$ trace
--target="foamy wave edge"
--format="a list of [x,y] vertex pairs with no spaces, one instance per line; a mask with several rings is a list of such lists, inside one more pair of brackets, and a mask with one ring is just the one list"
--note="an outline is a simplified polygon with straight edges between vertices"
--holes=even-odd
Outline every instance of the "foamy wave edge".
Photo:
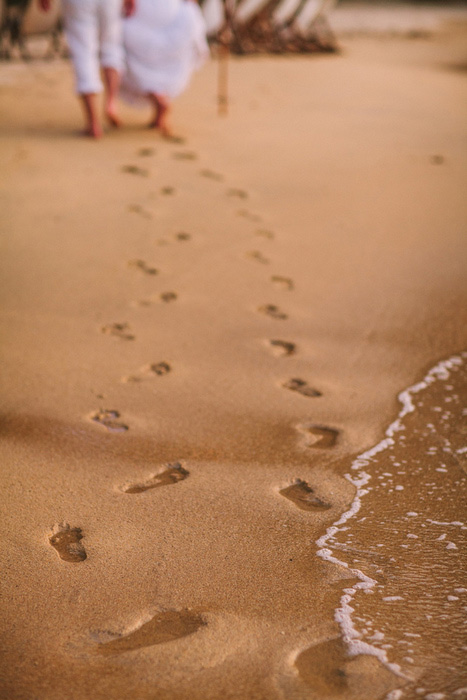
[[351,602],[358,590],[373,589],[377,582],[358,569],[350,568],[348,564],[334,556],[332,548],[332,541],[343,525],[356,515],[361,507],[362,498],[369,492],[366,488],[372,477],[364,468],[369,466],[374,456],[394,444],[394,435],[403,430],[402,419],[416,409],[411,398],[438,380],[447,380],[453,367],[461,365],[467,358],[467,352],[463,352],[438,363],[426,375],[422,380],[397,395],[402,407],[397,418],[388,428],[385,433],[385,438],[372,448],[357,456],[350,466],[352,471],[358,471],[356,475],[346,473],[345,478],[356,487],[356,493],[349,509],[337,521],[332,524],[316,542],[318,547],[317,556],[346,569],[359,580],[351,587],[343,589],[340,605],[335,612],[335,620],[339,624],[344,642],[347,646],[349,654],[353,656],[364,654],[377,657],[386,668],[399,677],[409,681],[414,679],[403,673],[399,664],[389,662],[386,651],[378,648],[360,639],[360,634],[353,623]]

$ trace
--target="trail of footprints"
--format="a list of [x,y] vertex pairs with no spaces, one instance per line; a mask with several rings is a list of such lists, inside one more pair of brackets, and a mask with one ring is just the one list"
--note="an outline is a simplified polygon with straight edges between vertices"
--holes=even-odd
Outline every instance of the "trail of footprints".
[[[101,656],[110,656],[179,639],[195,633],[207,623],[201,614],[185,610],[160,611],[128,633],[97,632],[98,643],[94,651]],[[88,558],[83,541],[85,536],[81,528],[67,523],[54,524],[48,540],[62,561],[70,563],[82,563]],[[121,493],[132,495],[140,494],[163,487],[176,485],[190,476],[190,471],[179,462],[167,464],[159,471],[145,480],[126,483],[118,489]],[[299,509],[308,512],[325,511],[333,506],[316,493],[312,486],[302,479],[296,478],[288,485],[278,490],[278,494]],[[334,447],[338,439],[339,430],[318,424],[305,423],[297,426],[305,448],[322,450]],[[91,422],[110,433],[126,433],[130,428],[116,409],[99,409],[89,416]],[[173,368],[166,360],[142,366],[137,372],[121,378],[124,383],[136,383],[169,374]],[[320,398],[322,392],[301,378],[292,378],[281,383],[283,388],[307,398]],[[293,342],[281,339],[271,339],[266,342],[272,353],[280,359],[296,355],[298,346]],[[102,333],[124,340],[136,340],[128,322],[106,324],[101,329]],[[263,304],[257,308],[257,312],[274,320],[284,321],[288,320],[288,313],[275,304]],[[148,276],[158,276],[159,270],[140,258],[128,262],[129,267]],[[294,291],[294,281],[286,276],[274,274],[270,278],[272,285],[287,291]],[[149,177],[149,170],[138,165],[125,165],[120,169],[125,173],[142,177]],[[246,257],[263,265],[270,265],[270,260],[259,249],[246,252]],[[197,161],[197,154],[190,151],[178,151],[173,154],[173,158],[180,161]],[[211,170],[205,169],[200,171],[201,176],[221,184],[225,180],[222,175]],[[173,291],[159,293],[157,300],[167,304],[178,300],[178,294]],[[249,194],[242,189],[230,188],[226,193],[228,197],[246,200]],[[127,209],[149,219],[152,214],[139,204],[132,204]],[[274,233],[268,229],[258,228],[255,235],[266,240],[274,240]],[[260,217],[244,209],[236,213],[252,222],[261,222]],[[188,242],[192,235],[182,231],[174,235],[175,241]],[[144,158],[154,155],[154,148],[140,148],[137,155]],[[162,195],[173,195],[177,191],[171,186],[165,186],[159,190]],[[139,302],[142,307],[151,305],[152,299]]]

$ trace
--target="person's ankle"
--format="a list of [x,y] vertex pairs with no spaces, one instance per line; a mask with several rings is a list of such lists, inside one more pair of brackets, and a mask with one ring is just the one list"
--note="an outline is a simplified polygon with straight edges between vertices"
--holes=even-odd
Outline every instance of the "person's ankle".
[[90,122],[85,130],[85,134],[95,139],[98,139],[102,137],[103,133],[101,125],[97,122]]

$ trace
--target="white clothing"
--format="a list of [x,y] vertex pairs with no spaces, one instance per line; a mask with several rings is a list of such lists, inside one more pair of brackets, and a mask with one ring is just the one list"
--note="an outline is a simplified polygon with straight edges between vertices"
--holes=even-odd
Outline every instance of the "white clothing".
[[132,102],[145,101],[147,94],[157,94],[171,98],[175,97],[183,91],[187,85],[194,69],[198,68],[209,55],[204,19],[198,4],[190,0],[137,0],[136,11],[134,15],[124,20],[123,32],[126,63],[122,79],[122,96]]
[[107,68],[114,68],[120,73],[123,67],[122,24],[122,0],[62,0],[64,22],[67,40],[75,72],[76,86],[78,94],[94,94],[102,91],[102,83],[100,75],[100,66]]

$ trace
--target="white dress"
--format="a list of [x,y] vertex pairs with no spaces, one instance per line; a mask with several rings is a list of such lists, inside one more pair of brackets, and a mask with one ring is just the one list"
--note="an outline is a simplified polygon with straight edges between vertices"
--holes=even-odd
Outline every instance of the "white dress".
[[206,29],[204,19],[198,4],[190,0],[137,0],[135,14],[124,21],[124,29],[125,68],[122,78],[122,96],[131,102],[141,102],[150,92],[172,98],[180,94],[186,87],[193,71],[200,66],[209,54],[206,38]]

